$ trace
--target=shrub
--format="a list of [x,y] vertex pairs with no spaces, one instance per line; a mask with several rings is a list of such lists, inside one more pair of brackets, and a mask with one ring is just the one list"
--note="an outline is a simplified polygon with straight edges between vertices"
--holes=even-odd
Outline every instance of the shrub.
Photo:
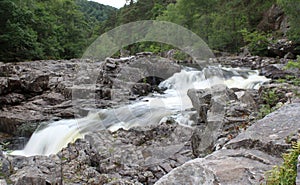
[[243,37],[244,41],[245,42],[246,42],[250,52],[254,55],[266,56],[268,53],[268,45],[270,44],[270,40],[268,38],[272,37],[270,35],[263,32],[253,31],[255,32],[250,32],[246,29],[244,29],[240,31]]
[[274,111],[278,109],[281,105],[278,104],[278,103],[280,99],[280,94],[277,94],[277,93],[275,89],[270,90],[265,92],[264,91],[261,97],[263,102],[263,103],[260,107],[259,113],[259,117],[257,118],[262,118]]
[[282,165],[274,167],[271,171],[268,171],[266,175],[267,179],[267,185],[294,185],[296,184],[297,170],[297,160],[300,153],[300,142],[298,142],[293,144],[292,149],[290,149],[288,153],[283,154],[283,157],[284,161]]
[[288,62],[286,66],[285,65],[285,69],[296,69],[300,70],[300,57],[298,54],[297,59],[298,60],[294,61],[292,60]]

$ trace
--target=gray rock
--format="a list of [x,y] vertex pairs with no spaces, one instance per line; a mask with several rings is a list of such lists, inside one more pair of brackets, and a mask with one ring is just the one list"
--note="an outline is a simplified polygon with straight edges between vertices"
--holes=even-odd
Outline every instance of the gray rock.
[[151,52],[139,52],[141,53],[136,53],[137,56],[150,56],[154,54]]
[[279,39],[281,40],[277,40],[274,44],[273,42],[268,48],[269,52],[274,56],[278,56],[282,58],[286,57],[287,58],[294,56],[295,58],[299,53],[299,52],[297,48],[298,46],[297,44],[289,40],[285,39]]
[[85,140],[78,140],[74,143],[69,145],[56,155],[52,155],[48,157],[44,156],[25,157],[19,156],[0,157],[2,164],[1,172],[7,174],[7,177],[15,184],[34,182],[36,184],[60,184],[63,176],[63,184],[153,184],[161,177],[177,167],[192,159],[192,154],[189,140],[193,131],[190,127],[181,126],[171,120],[159,125],[146,128],[148,129],[134,128],[128,131],[122,130],[112,133],[106,130],[99,131],[86,135]]
[[218,64],[218,65],[221,64],[224,66],[237,67],[247,68],[255,70],[259,70],[264,67],[273,64],[281,64],[287,62],[284,60],[280,60],[275,58],[271,58],[255,56],[245,56],[243,57],[239,56],[236,56],[232,57],[220,57],[214,60],[214,62]]
[[25,96],[22,94],[15,93],[11,93],[0,97],[0,107],[4,106],[5,105],[17,105],[26,100]]
[[201,123],[206,123],[207,125],[207,113],[210,107],[212,95],[210,91],[211,90],[203,90],[189,89],[187,93],[187,94],[191,100],[194,108],[197,110],[198,114],[198,122]]
[[276,64],[272,65],[269,65],[262,68],[260,74],[267,77],[267,78],[278,79],[285,79],[287,75],[294,75],[294,74],[283,69],[283,66],[275,65]]
[[261,150],[270,155],[279,157],[291,146],[285,140],[292,135],[296,135],[300,125],[299,121],[300,117],[300,103],[294,103],[285,106],[278,110],[270,114],[263,119],[258,121],[247,129],[246,131],[242,133],[225,145],[226,148],[231,149],[236,149],[241,148]]
[[207,155],[213,151],[215,144],[218,138],[221,134],[224,122],[225,110],[226,103],[231,99],[237,100],[236,96],[233,91],[229,89],[223,85],[214,85],[211,89],[199,90],[189,90],[188,94],[192,102],[198,113],[200,119],[199,126],[194,132],[191,139],[193,153],[196,157],[203,156]]
[[274,165],[278,165],[282,163],[281,155],[289,148],[291,147],[290,144],[286,143],[286,139],[292,135],[297,134],[299,128],[300,110],[300,103],[294,103],[285,106],[269,115],[263,119],[258,121],[236,137],[227,143],[223,149],[214,152],[204,158],[200,158],[190,161],[179,167],[173,170],[168,174],[163,177],[156,183],[157,185],[168,184],[227,184],[231,185],[240,184],[262,184],[265,180],[265,172],[271,169]]
[[0,95],[6,94],[7,93],[8,85],[8,81],[6,77],[0,77]]
[[199,184],[205,184],[209,185],[214,184],[219,184],[234,185],[241,184],[245,185],[260,184],[264,181],[264,172],[271,169],[273,165],[278,164],[282,161],[275,157],[270,156],[260,151],[256,150],[247,150],[243,149],[231,150],[226,150],[222,149],[224,150],[217,151],[208,156],[204,158],[200,158],[192,160],[177,168],[173,170],[168,174],[163,177],[154,184],[157,185],[169,185],[186,184],[190,185]]
[[131,91],[132,91],[133,94],[141,96],[145,96],[145,95],[149,94],[149,91],[150,93],[152,89],[150,84],[146,83],[135,83],[132,87]]
[[284,59],[295,59],[295,55],[293,53],[289,52],[288,53],[284,55]]
[[0,131],[21,136],[30,136],[40,122],[52,119],[60,119],[86,116],[85,115],[91,110],[98,108],[105,108],[113,106],[120,106],[127,103],[131,100],[135,99],[138,95],[142,96],[146,95],[157,88],[157,84],[145,83],[142,80],[147,77],[159,77],[159,79],[166,79],[175,73],[180,71],[180,67],[166,59],[152,56],[150,57],[131,57],[124,59],[115,59],[109,58],[104,62],[92,62],[89,60],[77,60],[79,59],[56,61],[37,61],[17,63],[10,63],[0,64],[0,106],[1,110],[0,119]]
[[249,105],[255,105],[256,103],[255,98],[254,100],[253,94],[249,91],[251,90],[244,90],[240,91],[234,93],[236,94],[239,101],[244,104]]
[[8,166],[9,171],[7,172],[11,175],[7,175],[7,176],[13,184],[59,184],[60,182],[60,173],[61,175],[60,166],[60,160],[58,157],[54,156],[44,157],[46,156],[38,156],[26,158],[27,157],[17,156],[9,156],[5,159],[9,161],[9,168]]

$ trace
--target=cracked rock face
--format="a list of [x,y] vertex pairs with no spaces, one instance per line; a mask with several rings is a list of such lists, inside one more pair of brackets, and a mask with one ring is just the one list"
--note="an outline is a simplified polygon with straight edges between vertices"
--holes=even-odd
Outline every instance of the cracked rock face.
[[198,158],[190,161],[179,167],[175,169],[155,183],[157,185],[163,185],[190,184],[190,185],[197,184],[224,184],[228,185],[247,184],[258,184],[263,181],[264,176],[264,172],[272,168],[272,164],[276,164],[281,162],[281,160],[275,157],[270,156],[260,151],[256,150],[244,150],[246,149],[231,150],[223,149],[225,150],[220,150],[213,153],[204,158]]
[[[125,60],[121,59],[108,59],[102,62],[92,62],[89,60],[74,59],[70,60],[63,60],[33,61],[29,62],[0,64],[0,132],[4,132],[16,136],[22,136],[29,137],[39,124],[44,121],[74,118],[74,116],[86,116],[89,110],[96,108],[104,108],[122,105],[138,98],[139,96],[146,95],[155,89],[157,84],[148,81],[147,77],[152,76],[155,82],[156,76],[161,79],[165,79],[180,71],[180,67],[167,59],[152,56],[150,57],[134,57]],[[91,81],[95,87],[88,86]]]
[[244,184],[260,184],[264,182],[264,176],[266,171],[271,170],[274,165],[278,165],[282,163],[281,155],[291,145],[286,143],[286,138],[296,134],[300,126],[300,103],[294,103],[285,106],[252,125],[246,130],[230,141],[220,150],[214,152],[204,158],[200,158],[192,160],[173,170],[158,181],[156,185],[174,184],[188,182],[187,184],[225,184],[229,185]]
[[297,134],[300,127],[300,122],[299,124],[300,116],[300,103],[294,103],[283,107],[277,111],[270,114],[263,119],[258,121],[244,132],[239,135],[235,138],[230,141],[225,147],[227,148],[234,149],[238,148],[255,149],[259,150],[271,155],[275,156],[280,157],[282,153],[286,151],[290,146],[290,144],[286,143],[287,138]]
[[177,167],[192,159],[193,157],[189,140],[191,136],[193,129],[189,127],[181,126],[171,120],[154,127],[150,127],[146,130],[137,128],[131,129],[128,131],[122,130],[112,133],[106,130],[95,132],[86,136],[84,140],[78,140],[64,149],[56,155],[52,155],[48,157],[42,156],[28,157],[8,157],[0,156],[0,160],[2,163],[2,171],[13,183],[18,184],[22,183],[25,184],[32,182],[36,184],[45,184],[49,183],[56,184],[60,184],[62,179],[63,184],[153,184],[161,177]]

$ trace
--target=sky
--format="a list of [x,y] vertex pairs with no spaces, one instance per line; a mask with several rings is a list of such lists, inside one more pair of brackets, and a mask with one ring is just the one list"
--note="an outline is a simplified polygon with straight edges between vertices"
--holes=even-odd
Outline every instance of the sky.
[[127,0],[91,0],[105,5],[109,5],[114,7],[119,8],[123,7],[126,1]]

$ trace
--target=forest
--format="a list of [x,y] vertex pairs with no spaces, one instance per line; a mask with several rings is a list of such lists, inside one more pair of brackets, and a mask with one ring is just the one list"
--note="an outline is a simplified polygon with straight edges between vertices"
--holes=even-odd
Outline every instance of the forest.
[[[268,0],[264,1],[254,0],[212,0],[208,1],[198,0],[128,0],[126,5],[119,9],[99,4],[95,2],[84,0],[48,0],[44,1],[36,0],[0,0],[0,21],[1,25],[0,36],[0,58],[2,62],[15,61],[22,61],[46,59],[61,59],[80,58],[85,49],[100,35],[120,25],[134,21],[145,20],[158,20],[169,21],[184,26],[200,36],[213,50],[218,51],[234,53],[238,53],[241,47],[248,45],[253,54],[261,55],[265,55],[266,46],[274,39],[286,37],[295,43],[300,43],[300,17],[298,16],[300,0]],[[267,27],[258,27],[266,11],[274,4],[278,5],[288,17],[289,25],[289,31],[285,34]],[[132,54],[142,51],[150,51],[156,53],[162,52],[170,49],[173,47],[156,43],[148,42],[135,44],[126,48]]]

